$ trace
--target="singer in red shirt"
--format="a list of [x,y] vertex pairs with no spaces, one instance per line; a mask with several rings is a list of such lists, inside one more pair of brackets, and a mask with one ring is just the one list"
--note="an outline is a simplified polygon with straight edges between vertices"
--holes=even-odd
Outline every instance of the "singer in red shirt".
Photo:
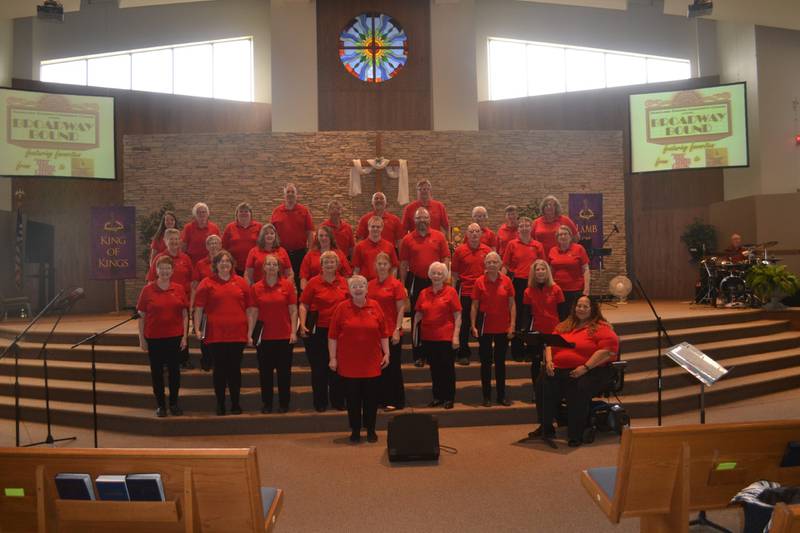
[[573,242],[573,236],[569,226],[564,225],[559,228],[557,235],[558,245],[550,249],[548,257],[554,279],[564,293],[564,301],[559,307],[559,316],[562,320],[566,318],[575,301],[580,295],[589,295],[591,276],[589,265],[589,259],[584,247]]
[[151,241],[150,248],[150,255],[148,265],[153,263],[156,256],[166,251],[166,245],[164,241],[164,232],[168,229],[176,229],[180,226],[174,211],[165,211],[161,218],[159,225]]
[[193,272],[193,264],[191,258],[181,250],[180,232],[176,229],[167,229],[164,233],[164,240],[166,248],[165,252],[157,255],[150,267],[145,280],[151,282],[157,280],[157,272],[155,268],[155,259],[165,256],[170,256],[173,260],[173,269],[171,281],[182,286],[188,301],[191,290],[191,283]]
[[266,256],[273,255],[277,257],[281,266],[281,274],[285,277],[293,279],[293,271],[289,256],[286,251],[281,245],[281,242],[276,229],[271,223],[263,224],[257,240],[257,245],[250,250],[245,265],[245,276],[249,284],[252,284],[259,281],[263,275],[263,262]]
[[393,244],[382,237],[383,233],[383,221],[379,216],[375,216],[370,219],[368,227],[369,231],[368,237],[357,244],[353,254],[353,272],[363,275],[369,280],[374,279],[377,274],[375,268],[375,260],[380,253],[385,253],[389,256],[394,274],[398,265],[398,258]]
[[498,245],[497,235],[488,227],[488,212],[484,206],[475,206],[472,211],[472,220],[479,225],[481,229],[481,235],[480,242],[484,244],[494,251],[497,251]]
[[497,235],[497,250],[501,257],[503,257],[506,245],[511,241],[519,237],[518,228],[518,208],[514,205],[510,205],[505,208],[505,222],[498,228]]
[[401,240],[405,233],[400,218],[386,210],[387,202],[385,194],[381,192],[375,192],[372,197],[372,202],[373,210],[362,216],[359,221],[356,236],[360,240],[366,239],[369,233],[368,226],[370,220],[375,216],[380,217],[383,222],[381,237],[391,243],[393,247],[398,248]]
[[212,262],[215,255],[222,250],[222,241],[220,237],[216,235],[209,235],[206,240],[206,248],[208,252],[207,256],[194,264],[192,276],[190,304],[190,308],[194,307],[194,301],[196,289],[200,282],[207,277],[212,276]]
[[404,208],[402,221],[404,231],[411,232],[415,229],[416,225],[415,219],[418,208],[424,208],[428,211],[430,218],[430,227],[435,230],[440,231],[446,235],[449,233],[449,222],[446,209],[443,203],[437,201],[432,198],[432,186],[430,180],[424,179],[417,182],[417,200],[410,203]]
[[333,229],[330,226],[322,225],[317,229],[315,239],[312,246],[303,259],[300,269],[300,282],[301,290],[307,286],[309,280],[321,272],[320,259],[321,255],[327,251],[332,251],[337,254],[339,261],[339,268],[338,273],[344,277],[350,277],[352,269],[344,252],[338,248],[338,245],[334,237]]
[[555,196],[549,195],[544,197],[540,204],[540,211],[542,214],[533,221],[533,237],[543,244],[546,255],[557,244],[556,233],[563,224],[569,227],[573,236],[578,234],[578,230],[577,225],[567,216],[562,214],[562,208],[560,203]]
[[221,235],[217,225],[209,220],[209,210],[208,205],[202,202],[198,202],[192,207],[193,220],[185,225],[181,234],[181,239],[184,244],[186,253],[191,259],[194,264],[206,256],[205,241],[209,234]]
[[273,210],[271,221],[278,233],[280,240],[287,252],[291,262],[291,266],[294,274],[296,288],[300,291],[299,280],[299,273],[302,260],[311,244],[313,239],[314,226],[310,210],[304,205],[297,202],[298,196],[297,187],[292,183],[287,183],[284,189],[284,202]]
[[337,200],[331,200],[328,205],[328,219],[322,222],[322,226],[331,227],[337,248],[348,258],[352,257],[353,249],[355,245],[355,241],[352,227],[345,221],[341,219],[342,204]]
[[469,366],[471,353],[468,344],[471,327],[470,310],[472,303],[472,292],[475,281],[484,273],[484,257],[493,250],[481,242],[482,232],[478,223],[472,223],[467,227],[466,236],[466,241],[455,249],[452,259],[452,269],[453,281],[458,291],[462,308],[466,310],[463,316],[460,331],[460,346],[458,356],[458,363],[463,366]]
[[253,214],[251,206],[246,202],[242,202],[236,207],[235,214],[235,220],[229,223],[225,228],[222,235],[222,248],[230,252],[236,261],[235,271],[240,276],[244,276],[245,267],[248,255],[250,251],[257,243],[258,237],[262,227],[262,224],[253,220]]

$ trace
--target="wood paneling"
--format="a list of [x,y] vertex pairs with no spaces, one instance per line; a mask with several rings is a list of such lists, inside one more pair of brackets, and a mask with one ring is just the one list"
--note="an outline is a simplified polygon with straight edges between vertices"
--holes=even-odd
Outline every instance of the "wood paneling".
[[[364,130],[426,130],[432,128],[432,103],[430,45],[430,0],[338,0],[317,2],[317,46],[319,131]],[[366,83],[349,74],[341,64],[338,53],[339,35],[349,20],[364,12],[380,12],[393,16],[408,34],[408,63],[396,77],[383,83]]]

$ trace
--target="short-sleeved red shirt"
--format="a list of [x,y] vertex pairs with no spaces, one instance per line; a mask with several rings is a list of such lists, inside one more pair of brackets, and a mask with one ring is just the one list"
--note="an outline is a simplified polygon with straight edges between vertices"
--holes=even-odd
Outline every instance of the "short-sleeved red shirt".
[[[383,223],[382,238],[390,242],[394,246],[397,241],[401,240],[404,234],[406,233],[402,226],[402,223],[399,217],[385,210],[382,215]],[[372,217],[377,215],[374,210],[367,213],[360,218],[356,234],[357,238],[361,240],[367,239],[369,234],[368,223]]]
[[181,285],[171,282],[169,288],[163,291],[156,282],[151,282],[144,286],[139,296],[136,309],[145,314],[144,335],[146,339],[158,339],[184,336],[183,312],[188,310],[188,302],[185,291]]
[[[190,294],[193,271],[193,263],[190,257],[186,254],[182,252],[178,252],[177,256],[170,256],[173,260],[173,273],[171,279],[172,282],[183,286],[186,294]],[[167,251],[156,256],[151,264],[147,275],[146,280],[151,282],[157,280],[156,262],[162,256],[170,254]]]
[[589,263],[588,255],[585,250],[584,247],[572,242],[566,251],[561,251],[558,246],[551,248],[548,257],[551,267],[554,280],[564,291],[579,291],[584,289],[583,267]]
[[530,306],[533,319],[533,326],[536,331],[549,334],[553,332],[559,320],[557,305],[565,301],[562,289],[556,284],[552,286],[543,286],[531,288],[526,288],[523,297],[523,303]]
[[197,262],[208,255],[205,242],[208,235],[220,235],[219,227],[214,223],[209,220],[204,228],[199,227],[195,219],[185,225],[181,233],[181,239],[186,245],[185,253],[191,258],[193,263]]
[[240,225],[235,221],[228,224],[225,228],[222,235],[222,248],[231,253],[236,262],[236,268],[243,271],[245,268],[247,257],[251,249],[256,246],[258,236],[262,228],[262,224],[255,221],[251,221],[250,225],[245,228]]
[[155,251],[156,255],[166,251],[166,245],[162,237],[161,239],[153,238],[151,242],[150,248]]
[[392,268],[398,266],[398,260],[394,245],[390,242],[384,239],[380,239],[377,243],[368,238],[359,242],[354,249],[352,266],[358,268],[360,274],[370,280],[377,276],[375,263],[378,254],[384,252],[389,255]]
[[[321,252],[319,249],[312,249],[307,252],[302,261],[299,274],[301,279],[309,280],[321,272],[321,262],[320,264]],[[351,266],[344,253],[339,249],[333,249],[339,259],[340,266],[338,272],[341,276],[349,277],[352,272]]]
[[469,243],[465,242],[457,247],[453,253],[451,269],[453,273],[458,274],[460,283],[460,295],[471,297],[474,283],[485,272],[484,263],[484,259],[491,249],[484,244],[479,243],[478,247],[474,249],[470,247]]
[[498,243],[498,239],[495,233],[487,227],[483,228],[481,233],[480,242],[485,245],[492,249],[497,250]]
[[534,238],[543,244],[545,249],[545,253],[549,253],[549,250],[557,245],[557,241],[556,234],[559,227],[563,225],[569,226],[574,236],[578,231],[577,225],[568,217],[564,215],[561,215],[552,222],[546,222],[543,215],[533,220],[532,233]]
[[341,276],[337,275],[334,279],[332,283],[328,283],[321,274],[310,279],[304,290],[301,292],[300,302],[306,305],[312,311],[318,311],[317,327],[325,328],[329,327],[331,317],[337,304],[349,298],[349,292],[346,279]]
[[381,371],[380,365],[383,355],[381,344],[381,339],[386,337],[386,321],[380,306],[377,302],[368,298],[363,307],[359,307],[351,300],[342,301],[334,310],[330,323],[328,338],[336,340],[337,373],[343,377],[354,378],[366,378],[380,376]]
[[279,277],[276,283],[270,286],[263,280],[250,286],[251,300],[258,309],[258,320],[263,321],[263,329],[261,337],[264,340],[272,340],[289,339],[292,333],[291,318],[289,306],[298,304],[294,282],[288,279]]
[[252,299],[250,289],[246,281],[240,276],[234,274],[226,281],[215,275],[204,279],[197,287],[195,298],[195,307],[203,308],[207,318],[205,343],[237,342],[246,343],[248,327],[246,309],[255,305]]
[[415,312],[422,312],[422,340],[431,341],[452,341],[455,324],[454,313],[462,310],[458,294],[452,286],[445,285],[438,293],[434,293],[432,286],[422,290],[416,302]]
[[613,355],[609,363],[617,359],[619,350],[619,338],[610,325],[606,323],[600,323],[595,332],[591,334],[588,327],[583,327],[560,335],[567,341],[575,344],[575,348],[552,348],[553,363],[555,368],[566,369],[575,368],[586,363],[596,351],[603,349],[611,351]]
[[298,202],[293,209],[287,209],[284,202],[273,210],[271,221],[276,228],[280,239],[281,246],[288,251],[293,251],[307,248],[308,232],[313,231],[314,227],[310,212],[307,207]]
[[414,216],[418,208],[423,207],[427,209],[430,215],[430,228],[440,231],[443,231],[449,228],[449,222],[446,209],[443,203],[433,199],[432,198],[427,206],[423,205],[421,201],[417,200],[409,204],[404,208],[402,221],[405,232],[411,232],[415,230],[415,225]]
[[346,222],[342,220],[338,226],[334,225],[328,218],[321,224],[324,226],[328,226],[333,230],[337,248],[341,249],[346,255],[354,247],[355,241],[352,227]]
[[500,274],[496,280],[492,281],[485,275],[480,276],[475,282],[471,298],[479,302],[479,311],[485,313],[482,331],[478,333],[483,334],[497,334],[506,333],[511,323],[509,304],[509,298],[514,298],[515,292],[512,281],[507,276]]
[[516,227],[510,227],[505,223],[498,228],[497,235],[497,242],[498,244],[497,251],[502,257],[504,253],[505,249],[509,242],[519,237],[518,228]]
[[251,249],[245,263],[245,269],[253,268],[253,283],[260,281],[263,277],[263,266],[265,258],[269,255],[273,255],[278,259],[280,271],[279,275],[283,276],[286,270],[291,268],[291,263],[286,250],[282,246],[269,251],[265,251],[256,246]]
[[436,261],[443,261],[451,256],[448,244],[444,236],[441,232],[431,228],[423,238],[416,229],[405,236],[401,242],[400,249],[400,260],[409,262],[409,271],[418,278],[428,278],[428,269],[431,264]]
[[530,267],[536,259],[546,259],[543,246],[538,241],[531,239],[528,243],[524,243],[519,239],[514,239],[506,246],[503,257],[503,262],[513,277],[527,279],[529,275]]
[[369,281],[367,296],[378,303],[383,311],[386,322],[386,327],[385,336],[391,336],[396,328],[397,318],[397,302],[406,300],[406,291],[403,285],[398,279],[390,275],[382,282],[375,278]]
[[199,282],[213,274],[211,266],[211,260],[208,256],[199,261],[194,264],[192,276],[192,281]]

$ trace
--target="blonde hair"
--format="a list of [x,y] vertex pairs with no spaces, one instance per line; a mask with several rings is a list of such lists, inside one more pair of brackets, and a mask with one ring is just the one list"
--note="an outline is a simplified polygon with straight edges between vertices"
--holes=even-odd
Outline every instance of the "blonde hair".
[[545,260],[541,259],[536,259],[533,263],[530,268],[528,279],[528,288],[535,288],[537,284],[535,280],[535,270],[538,265],[544,265],[546,269],[547,273],[546,279],[543,285],[548,287],[552,287],[555,283],[552,275],[552,271],[550,266]]
[[340,264],[340,259],[337,253],[332,250],[327,250],[329,251],[323,252],[320,256],[320,267],[326,258],[334,258],[337,264],[337,271]]
[[544,214],[544,208],[545,204],[549,202],[553,202],[555,209],[555,216],[557,217],[561,216],[562,212],[562,207],[559,201],[555,196],[551,195],[546,195],[542,200],[539,206],[539,210],[543,217]]

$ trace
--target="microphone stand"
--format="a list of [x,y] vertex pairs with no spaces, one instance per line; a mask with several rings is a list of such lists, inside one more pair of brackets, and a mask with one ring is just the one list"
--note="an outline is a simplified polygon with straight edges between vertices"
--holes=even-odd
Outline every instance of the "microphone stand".
[[98,339],[107,333],[131,321],[141,318],[137,311],[130,317],[112,326],[101,332],[93,334],[72,345],[70,349],[74,349],[88,342],[91,342],[91,361],[92,393],[93,422],[94,440],[94,447],[98,449],[98,428],[97,405],[97,395],[96,386],[97,382],[96,363],[96,344]]
[[26,326],[14,339],[10,345],[0,355],[0,360],[8,354],[12,349],[14,352],[14,368],[15,380],[14,385],[15,407],[15,431],[16,447],[20,447],[20,422],[21,418],[20,401],[19,372],[19,342],[31,328],[61,297],[64,292],[63,288]]
[[662,319],[658,314],[652,302],[645,291],[640,281],[636,277],[635,282],[637,287],[649,306],[656,320],[657,334],[658,332],[657,344],[657,425],[662,426],[662,392],[663,388],[662,377],[662,334],[669,344],[673,345],[668,333],[664,327]]

